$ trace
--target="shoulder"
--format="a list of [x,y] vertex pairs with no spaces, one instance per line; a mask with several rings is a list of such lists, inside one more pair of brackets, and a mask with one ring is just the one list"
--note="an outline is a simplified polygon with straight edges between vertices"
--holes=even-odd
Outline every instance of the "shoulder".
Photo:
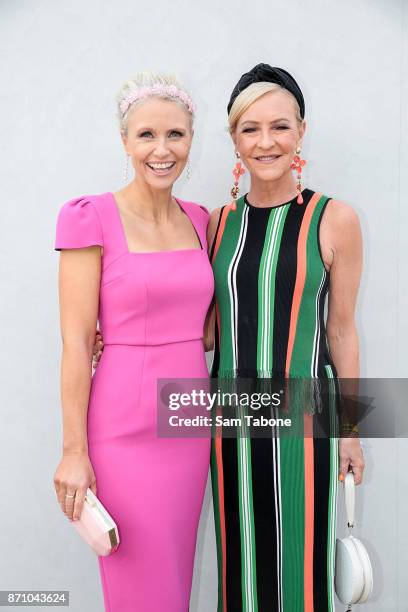
[[221,212],[224,207],[222,206],[211,211],[210,215],[209,226],[208,231],[213,234],[215,233],[220,217]]
[[334,229],[341,231],[347,231],[348,229],[359,228],[360,224],[358,213],[356,211],[352,206],[340,200],[330,198],[327,203],[325,213],[323,217],[325,221],[326,225],[330,225]]
[[98,213],[102,203],[105,194],[92,194],[90,195],[83,195],[72,198],[62,204],[59,210],[59,215],[66,216],[72,215],[77,216],[82,214],[86,214],[99,216]]
[[323,244],[328,244],[333,253],[348,252],[361,250],[362,239],[360,221],[357,211],[350,205],[342,201],[335,199],[330,199],[327,203],[322,219],[320,232]]
[[216,236],[217,234],[221,219],[221,215],[224,209],[228,208],[228,205],[225,205],[218,207],[212,211],[211,211],[209,223],[207,233],[208,243],[211,251]]
[[208,210],[205,206],[200,203],[189,201],[183,200],[179,198],[176,199],[181,202],[183,205],[187,205],[188,206],[193,210],[206,217],[209,217],[210,214]]
[[56,228],[56,238],[55,249],[59,250],[62,248],[77,248],[86,246],[97,245],[103,246],[102,226],[100,220],[99,211],[103,195],[102,193],[97,195],[85,195],[73,198],[65,202],[60,208],[58,214]]
[[209,230],[213,230],[215,232],[221,219],[221,215],[224,214],[224,218],[231,211],[236,211],[236,205],[234,202],[230,202],[227,204],[225,204],[213,210],[210,215]]
[[188,209],[191,214],[202,223],[207,227],[210,218],[210,214],[208,210],[205,206],[200,203],[190,201],[186,201],[179,198],[176,199],[182,204],[184,208]]

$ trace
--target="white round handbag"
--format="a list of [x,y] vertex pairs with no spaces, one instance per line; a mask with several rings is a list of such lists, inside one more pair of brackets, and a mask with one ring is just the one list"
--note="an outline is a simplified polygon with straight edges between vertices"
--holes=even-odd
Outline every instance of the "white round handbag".
[[336,539],[335,582],[335,588],[337,596],[341,602],[348,605],[348,610],[352,610],[351,605],[357,603],[359,604],[367,601],[372,592],[373,586],[373,578],[372,567],[368,553],[365,547],[360,540],[351,535],[351,531],[354,525],[355,487],[354,480],[354,476],[352,472],[347,472],[344,482],[344,488],[347,523],[349,530],[349,535],[341,539]]

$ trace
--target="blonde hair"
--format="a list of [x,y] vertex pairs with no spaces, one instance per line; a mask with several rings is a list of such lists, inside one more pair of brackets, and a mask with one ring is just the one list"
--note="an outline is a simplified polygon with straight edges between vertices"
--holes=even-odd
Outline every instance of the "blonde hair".
[[159,91],[153,91],[147,95],[132,102],[126,112],[122,111],[121,106],[124,101],[144,88],[167,87],[172,87],[177,89],[184,96],[190,99],[190,95],[175,75],[171,74],[149,72],[145,71],[136,74],[134,77],[127,80],[123,83],[116,97],[117,109],[117,116],[121,133],[127,135],[128,120],[131,110],[142,104],[146,98],[154,97],[169,100],[178,104],[188,112],[191,119],[191,126],[194,118],[194,112],[190,111],[185,102],[178,98]]
[[254,102],[267,93],[275,91],[282,91],[289,95],[295,106],[296,118],[299,124],[303,123],[298,102],[291,92],[275,83],[263,82],[264,81],[253,83],[243,90],[234,101],[228,116],[229,128],[230,134],[234,131],[240,118],[244,113]]

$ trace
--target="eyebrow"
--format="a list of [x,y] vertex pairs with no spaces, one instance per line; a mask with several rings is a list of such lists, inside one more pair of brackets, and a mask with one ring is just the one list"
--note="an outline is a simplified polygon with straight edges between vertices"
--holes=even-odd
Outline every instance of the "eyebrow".
[[[152,131],[150,132],[156,131],[155,128],[144,126],[140,127],[137,127],[136,130],[137,132]],[[187,131],[187,128],[183,127],[176,127],[172,126],[174,127],[169,128],[166,130],[167,132],[176,131],[183,132],[183,133]]]
[[[280,118],[270,121],[270,123],[274,123],[284,121],[289,122],[289,119],[288,119],[284,117]],[[244,122],[243,121],[242,125],[251,124],[259,124],[259,122],[254,120],[248,120]]]

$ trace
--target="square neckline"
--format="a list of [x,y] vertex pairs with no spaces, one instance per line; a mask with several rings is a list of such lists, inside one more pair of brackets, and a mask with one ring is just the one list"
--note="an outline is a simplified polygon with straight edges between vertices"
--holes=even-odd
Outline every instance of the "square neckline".
[[127,254],[134,255],[147,255],[154,254],[192,252],[190,251],[205,252],[197,229],[192,219],[179,199],[173,196],[181,210],[188,218],[195,232],[200,244],[200,248],[169,249],[165,250],[147,251],[130,251],[123,222],[117,202],[113,192],[109,191],[108,194],[110,195],[119,225],[123,241]]

